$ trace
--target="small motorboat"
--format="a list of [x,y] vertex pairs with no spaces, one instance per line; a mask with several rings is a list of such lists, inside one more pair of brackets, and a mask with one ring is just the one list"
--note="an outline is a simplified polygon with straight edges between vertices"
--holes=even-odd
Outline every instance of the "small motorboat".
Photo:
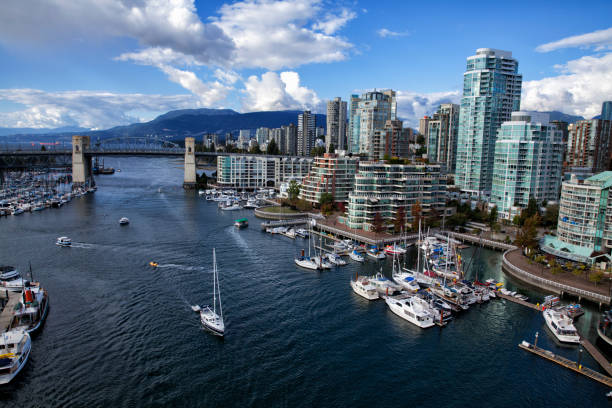
[[379,298],[379,295],[377,289],[369,280],[368,276],[359,277],[357,276],[355,280],[351,280],[350,284],[354,292],[359,295],[369,300],[375,300]]
[[64,247],[70,247],[72,244],[71,239],[65,236],[57,238],[56,245]]
[[329,253],[325,255],[328,261],[337,266],[342,266],[346,265],[346,261],[341,258],[338,254],[334,253]]
[[158,267],[158,263],[153,261],[152,261],[148,264],[152,267]]
[[304,238],[308,238],[309,235],[307,230],[302,228],[298,228],[295,232],[296,232],[296,235],[301,237]]
[[130,221],[129,220],[127,217],[123,217],[119,220],[119,224],[121,225],[125,225],[129,224]]
[[235,220],[234,225],[235,227],[240,228],[244,228],[248,227],[248,219],[246,218],[243,218]]
[[349,257],[353,260],[357,262],[364,262],[365,260],[365,258],[356,250],[354,250],[349,253]]
[[379,250],[375,248],[371,248],[367,250],[367,255],[377,260],[382,260],[386,258],[386,256],[384,252]]

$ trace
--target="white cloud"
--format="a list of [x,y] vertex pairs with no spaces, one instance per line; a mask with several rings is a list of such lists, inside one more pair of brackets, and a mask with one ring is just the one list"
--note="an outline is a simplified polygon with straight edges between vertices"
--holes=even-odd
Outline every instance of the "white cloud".
[[169,48],[175,52],[193,56],[200,62],[206,64],[223,64],[230,60],[234,47],[233,41],[216,25],[202,23],[197,14],[193,0],[83,0],[79,1],[67,0],[29,0],[27,6],[22,1],[14,1],[3,4],[0,16],[0,41],[10,46],[18,43],[51,44],[61,44],[66,41],[80,41],[108,36],[135,38],[140,44],[148,47]]
[[420,93],[408,91],[397,91],[397,102],[398,116],[405,122],[403,126],[418,128],[419,123],[419,119],[426,115],[430,115],[434,113],[440,104],[445,103],[459,103],[461,96],[460,90],[428,93]]
[[334,33],[346,25],[349,21],[353,19],[357,16],[356,13],[347,9],[342,9],[340,15],[327,14],[323,20],[318,22],[313,25],[313,29],[322,31],[324,34],[330,35]]
[[541,52],[549,52],[557,49],[579,47],[595,47],[598,51],[612,48],[612,27],[607,29],[595,31],[590,33],[567,37],[560,40],[540,45],[536,47],[536,51]]
[[405,36],[409,35],[409,32],[400,32],[392,31],[386,28],[382,28],[376,31],[379,37],[383,38],[394,37],[398,37]]
[[226,98],[228,94],[233,88],[222,84],[218,81],[205,83],[198,78],[197,77],[194,72],[179,69],[165,65],[160,65],[159,67],[163,72],[167,74],[169,79],[190,91],[199,98],[203,106],[209,107],[213,107]]
[[[321,0],[285,0],[281,1],[263,0],[248,0],[221,6],[219,11],[220,17],[211,18],[212,22],[234,41],[236,49],[233,55],[232,64],[237,67],[258,67],[272,70],[295,67],[305,64],[339,61],[345,59],[352,44],[341,38],[308,28],[310,22],[316,19],[321,11]],[[341,17],[331,18],[327,23],[319,21],[319,29],[332,32],[340,27]],[[343,18],[349,20],[350,12]]]
[[547,111],[556,110],[571,114],[580,115],[590,118],[601,113],[601,105],[603,101],[612,99],[612,52],[599,56],[587,56],[570,61],[563,65],[555,66],[561,73],[561,75],[530,81],[523,82],[521,108],[527,110]]
[[243,110],[248,111],[266,111],[273,110],[308,109],[318,112],[322,111],[322,103],[313,90],[300,86],[300,80],[299,75],[295,72],[287,71],[280,74],[273,72],[267,72],[261,75],[261,79],[254,75],[249,77],[245,83],[245,88],[244,92],[246,96],[243,100]]
[[239,80],[241,79],[240,75],[233,71],[229,70],[216,69],[214,75],[214,76],[222,82],[226,84],[231,85],[235,83]]
[[198,100],[190,95],[156,95],[134,94],[116,94],[107,92],[83,91],[49,92],[33,89],[0,89],[0,100],[9,101],[25,105],[25,109],[13,112],[0,112],[0,126],[7,127],[53,128],[65,126],[78,126],[95,129],[101,129],[123,124],[129,124],[139,121],[137,114],[144,112],[161,113],[176,109],[191,108],[200,106]]

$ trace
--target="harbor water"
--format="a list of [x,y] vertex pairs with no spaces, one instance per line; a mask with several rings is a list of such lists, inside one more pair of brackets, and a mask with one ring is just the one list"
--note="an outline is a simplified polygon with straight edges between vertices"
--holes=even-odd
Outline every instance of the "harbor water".
[[[548,406],[607,406],[606,387],[517,348],[522,339],[531,342],[539,331],[538,345],[577,361],[579,348],[556,345],[547,331],[541,313],[501,299],[472,307],[444,328],[419,329],[390,312],[383,301],[369,302],[353,293],[348,282],[355,274],[373,274],[381,269],[390,276],[391,261],[356,263],[322,273],[299,269],[292,261],[302,248],[308,249],[308,241],[263,233],[251,211],[219,211],[216,204],[182,188],[182,162],[163,158],[107,158],[106,164],[121,170],[112,176],[97,176],[98,192],[71,201],[62,208],[0,219],[0,264],[14,265],[24,272],[31,261],[35,279],[49,290],[51,310],[43,328],[34,338],[29,364],[11,384],[0,387],[0,407],[117,407],[194,406],[219,407],[408,406],[463,407],[469,405],[507,407]],[[226,329],[225,338],[216,337],[203,330],[190,305],[212,303],[212,248],[216,248]],[[471,271],[482,280],[491,277],[507,282],[500,269],[500,253],[480,249],[475,253]],[[76,243],[72,249],[55,246],[55,238],[66,235]],[[578,320],[585,328],[598,317],[594,309]],[[233,225],[233,219],[249,217],[249,228],[238,230]],[[581,363],[598,370],[597,363],[584,351]],[[130,218],[129,226],[118,226],[121,216]],[[464,251],[464,262],[468,262],[474,249]],[[542,294],[527,292],[536,302]],[[586,334],[595,342],[594,328]],[[415,252],[410,252],[408,262],[414,262]],[[148,265],[152,261],[159,263],[157,269]]]

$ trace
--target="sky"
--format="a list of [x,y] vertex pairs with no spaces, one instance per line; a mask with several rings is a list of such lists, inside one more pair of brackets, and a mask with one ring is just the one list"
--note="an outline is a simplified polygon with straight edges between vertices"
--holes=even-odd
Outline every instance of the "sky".
[[435,2],[398,1],[314,0],[245,0],[241,1],[189,0],[4,0],[0,8],[0,127],[53,128],[71,126],[100,129],[147,120],[170,110],[189,108],[230,108],[240,112],[271,110],[306,109],[324,113],[326,100],[339,96],[346,100],[353,94],[372,89],[395,89],[398,93],[398,114],[408,126],[417,127],[419,117],[434,112],[440,103],[460,101],[466,58],[482,47],[512,51],[523,77],[522,110],[556,110],[589,118],[600,113],[602,101],[612,99],[612,1],[527,1],[501,2],[473,0],[469,2],[439,0]]

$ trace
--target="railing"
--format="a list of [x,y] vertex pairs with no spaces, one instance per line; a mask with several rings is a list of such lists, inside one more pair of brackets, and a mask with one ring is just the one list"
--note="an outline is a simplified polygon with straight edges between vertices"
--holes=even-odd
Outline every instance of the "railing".
[[466,240],[471,242],[476,243],[487,245],[496,248],[504,249],[509,250],[517,249],[517,247],[513,245],[504,243],[497,241],[485,239],[467,234],[458,233],[452,232],[447,232],[451,237],[455,237]]
[[503,265],[511,271],[528,279],[533,282],[534,282],[561,290],[571,294],[586,297],[608,304],[612,301],[610,296],[601,295],[601,294],[586,290],[577,288],[539,277],[521,269],[509,262],[506,257],[511,250],[509,250],[503,253]]

